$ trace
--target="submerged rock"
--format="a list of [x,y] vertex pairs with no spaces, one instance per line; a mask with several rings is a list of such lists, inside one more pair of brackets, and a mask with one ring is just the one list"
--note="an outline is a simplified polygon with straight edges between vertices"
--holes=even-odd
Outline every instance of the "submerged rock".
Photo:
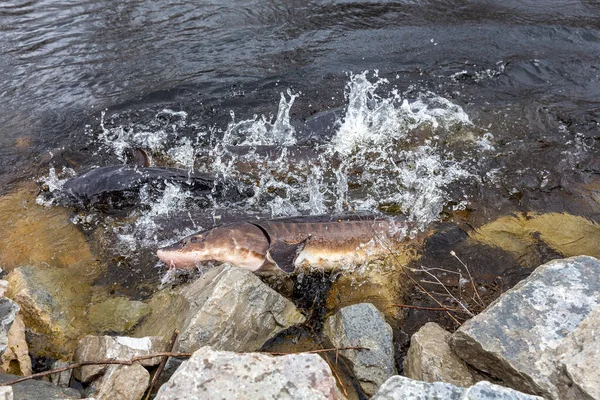
[[468,388],[458,387],[448,383],[438,382],[429,383],[408,378],[401,376],[393,376],[384,383],[376,394],[371,400],[536,400],[540,400],[543,398],[530,395],[484,381],[480,382],[475,385]]
[[267,341],[285,329],[304,322],[305,318],[292,303],[266,285],[254,274],[248,270],[227,265],[223,265],[212,269],[181,292],[189,305],[187,317],[180,334],[176,349],[181,352],[192,352],[203,346],[209,345],[219,350],[240,351],[256,351]]
[[589,315],[561,344],[556,351],[559,367],[564,374],[557,384],[561,399],[600,399],[600,306],[594,309]]
[[[81,394],[76,390],[72,388],[61,388],[56,386],[49,382],[37,380],[28,380],[12,385],[13,395],[13,400],[27,400],[42,399],[47,400],[58,399],[62,400],[73,399],[81,399]],[[11,381],[20,378],[20,376],[5,374],[0,374],[0,383]]]
[[455,352],[468,363],[483,371],[499,378],[516,389],[556,399],[560,398],[557,382],[562,373],[555,351],[570,333],[574,331],[590,313],[594,309],[600,305],[600,261],[592,257],[580,256],[549,262],[539,267],[526,279],[504,294],[483,312],[465,323],[453,335],[450,343]]
[[13,323],[8,333],[7,348],[0,358],[0,370],[6,373],[18,375],[30,375],[32,372],[32,365],[26,340],[25,327],[24,323],[20,315],[16,315]]
[[382,315],[372,304],[362,303],[343,308],[334,315],[326,320],[323,329],[324,335],[330,340],[334,347],[364,347],[369,350],[343,350],[338,353],[348,360],[355,375],[365,393],[372,396],[381,385],[390,377],[396,374],[394,363],[393,335],[392,329],[385,321]]
[[214,399],[259,399],[267,400],[292,399],[301,400],[336,399],[336,383],[329,367],[322,358],[314,354],[297,354],[274,357],[266,354],[254,353],[241,354],[232,352],[213,350],[209,347],[203,347],[194,353],[190,359],[184,362],[167,383],[161,387],[155,399],[159,400]]
[[94,395],[95,400],[110,400],[114,399],[125,400],[140,400],[143,396],[149,385],[150,381],[150,374],[144,367],[137,363],[130,365],[113,365],[108,368],[105,373],[96,384],[97,391]]
[[[151,337],[137,338],[113,336],[86,336],[80,340],[76,349],[73,359],[74,363],[112,359],[117,360],[129,360],[135,357],[149,355],[154,353],[167,351],[167,344],[161,337]],[[107,370],[108,365],[89,365],[74,370],[74,376],[79,380],[83,382],[89,382],[95,379]],[[160,357],[150,358],[139,362],[141,365],[148,366],[156,365],[160,363]]]
[[450,348],[448,342],[451,336],[451,334],[436,323],[431,322],[426,324],[417,332],[411,337],[410,346],[404,362],[404,374],[408,377],[412,379],[428,382],[443,382],[452,384],[463,387],[468,387],[474,384],[473,377],[464,361],[459,358]]
[[109,295],[105,288],[92,287],[89,283],[90,277],[71,269],[49,268],[42,268],[31,266],[23,266],[14,270],[8,275],[9,287],[8,295],[21,306],[21,314],[28,330],[28,341],[31,353],[40,356],[47,356],[60,359],[66,359],[70,357],[80,337],[91,333],[108,331],[118,333],[138,323],[148,312],[148,308],[135,301],[124,298],[103,300]]
[[18,304],[16,304],[9,299],[2,297],[0,300],[0,354],[3,354],[7,348],[9,339],[9,332],[17,314],[20,308]]

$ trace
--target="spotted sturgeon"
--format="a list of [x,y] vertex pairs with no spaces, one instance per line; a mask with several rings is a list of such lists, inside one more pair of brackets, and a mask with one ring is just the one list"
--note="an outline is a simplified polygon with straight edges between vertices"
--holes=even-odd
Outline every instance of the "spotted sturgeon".
[[225,262],[257,272],[270,271],[278,268],[288,273],[293,272],[297,267],[308,266],[326,269],[331,269],[345,265],[361,263],[389,251],[390,240],[402,240],[408,233],[408,223],[403,220],[360,215],[326,216],[288,218],[240,222],[228,224],[209,229],[187,237],[172,245],[158,249],[157,256],[169,266],[175,268],[194,268],[199,262],[210,261]]

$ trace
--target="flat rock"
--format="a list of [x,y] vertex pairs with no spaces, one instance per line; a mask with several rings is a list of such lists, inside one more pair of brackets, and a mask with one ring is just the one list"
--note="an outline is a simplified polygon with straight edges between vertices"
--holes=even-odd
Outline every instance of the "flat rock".
[[25,326],[21,316],[17,314],[11,327],[8,334],[7,348],[0,358],[0,370],[5,373],[20,375],[30,375],[32,372],[32,364],[30,359],[28,346],[26,341]]
[[436,323],[430,322],[421,327],[411,338],[410,345],[404,363],[404,374],[408,377],[412,379],[428,382],[441,382],[450,383],[459,386],[468,387],[474,384],[474,380],[465,362],[456,355],[450,348],[448,344],[451,334]]
[[216,349],[234,351],[256,351],[267,341],[285,329],[304,322],[305,318],[292,303],[266,285],[251,271],[229,265],[222,265],[211,270],[181,292],[189,304],[188,316],[182,328],[176,348],[179,352],[192,352],[207,344]]
[[[33,400],[42,399],[46,400],[57,399],[65,400],[70,399],[81,399],[81,395],[77,390],[70,388],[61,388],[56,386],[49,382],[37,380],[28,380],[12,385],[13,395],[14,400]],[[5,374],[0,374],[0,383],[11,381],[20,378],[20,376]]]
[[[159,352],[167,351],[167,344],[161,337],[153,337],[135,338],[115,336],[86,336],[80,340],[74,354],[73,359],[75,363],[104,360],[108,359],[121,360],[129,360],[135,357],[143,356]],[[96,378],[107,370],[108,365],[89,365],[74,370],[74,376],[79,380],[83,382],[89,382]],[[156,357],[149,359],[140,361],[140,364],[146,366],[152,366],[160,363],[160,357]]]
[[20,308],[18,304],[16,304],[8,298],[2,297],[0,300],[0,354],[3,354],[7,348],[8,342],[9,331],[18,312]]
[[452,337],[450,343],[454,351],[468,363],[485,372],[497,377],[515,389],[556,399],[560,398],[556,384],[562,374],[555,351],[570,333],[574,331],[595,307],[600,304],[600,261],[592,257],[580,256],[550,262],[538,267],[530,276],[505,293],[483,312],[465,323]]
[[401,376],[393,376],[384,383],[379,390],[371,400],[537,400],[541,400],[542,398],[520,392],[484,381],[480,382],[475,385],[468,388],[458,387],[449,383],[437,382],[430,383],[416,380]]
[[336,399],[336,383],[328,365],[320,356],[313,354],[295,354],[276,357],[259,353],[239,353],[213,350],[209,347],[203,347],[194,353],[190,359],[184,362],[167,383],[160,387],[155,400],[230,399],[248,399],[279,400],[288,399],[303,400]]
[[588,316],[561,344],[556,351],[559,366],[565,374],[557,384],[560,397],[564,399],[600,399],[600,307],[596,307]]
[[105,373],[96,384],[97,391],[93,397],[97,400],[110,400],[114,399],[125,400],[140,400],[143,396],[148,387],[150,380],[150,374],[144,367],[137,363],[130,365],[113,365],[108,368]]
[[334,347],[365,347],[365,350],[343,350],[338,353],[350,362],[351,367],[362,388],[367,395],[373,395],[386,380],[396,374],[394,362],[393,334],[392,329],[385,321],[382,314],[371,303],[362,303],[342,308],[334,315],[326,320],[323,329],[324,335],[330,340]]

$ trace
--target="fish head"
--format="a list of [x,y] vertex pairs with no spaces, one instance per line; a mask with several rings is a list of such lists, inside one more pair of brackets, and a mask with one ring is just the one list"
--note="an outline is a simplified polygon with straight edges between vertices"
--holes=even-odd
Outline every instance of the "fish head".
[[158,258],[170,267],[185,269],[192,269],[199,263],[205,261],[214,260],[214,249],[211,248],[210,239],[207,244],[211,231],[212,230],[208,230],[191,235],[182,239],[174,244],[160,248],[157,252]]
[[237,223],[214,228],[186,237],[172,245],[161,248],[157,251],[157,256],[171,268],[191,269],[201,262],[208,261],[225,262],[252,270],[257,270],[263,264],[268,245],[268,241],[263,232],[254,225],[246,223]]

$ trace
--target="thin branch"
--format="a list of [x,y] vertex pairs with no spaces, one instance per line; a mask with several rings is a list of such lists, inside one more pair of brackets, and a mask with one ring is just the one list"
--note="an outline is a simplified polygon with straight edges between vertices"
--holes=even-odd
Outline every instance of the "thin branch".
[[[177,357],[175,358],[191,357],[193,353],[187,352],[178,353],[174,352],[158,352],[148,355],[140,356],[127,360],[117,360],[111,359],[95,361],[88,361],[77,363],[64,367],[30,375],[6,382],[1,382],[0,386],[10,386],[25,381],[79,368],[91,365],[132,365],[136,362],[159,357]],[[369,350],[368,348],[356,346],[354,347],[346,347],[338,348],[322,349],[300,352],[262,352],[266,354],[277,356],[293,354],[314,353],[319,353],[344,350]]]
[[458,257],[456,253],[453,250],[449,253],[453,256],[461,263],[467,272],[469,276],[473,289],[480,303],[478,304],[482,307],[485,307],[484,303],[479,294],[473,278],[466,264]]
[[412,305],[400,304],[392,304],[393,306],[401,308],[414,309],[418,310],[433,311],[457,312],[464,313],[466,312],[462,309],[460,309],[441,307],[428,307]]
[[[168,356],[164,356],[161,361],[157,369],[154,374],[151,382],[148,389],[144,400],[149,400],[150,397],[164,369],[169,358]],[[180,331],[176,329],[173,333],[169,342],[166,348],[171,352],[172,352],[176,341]]]

